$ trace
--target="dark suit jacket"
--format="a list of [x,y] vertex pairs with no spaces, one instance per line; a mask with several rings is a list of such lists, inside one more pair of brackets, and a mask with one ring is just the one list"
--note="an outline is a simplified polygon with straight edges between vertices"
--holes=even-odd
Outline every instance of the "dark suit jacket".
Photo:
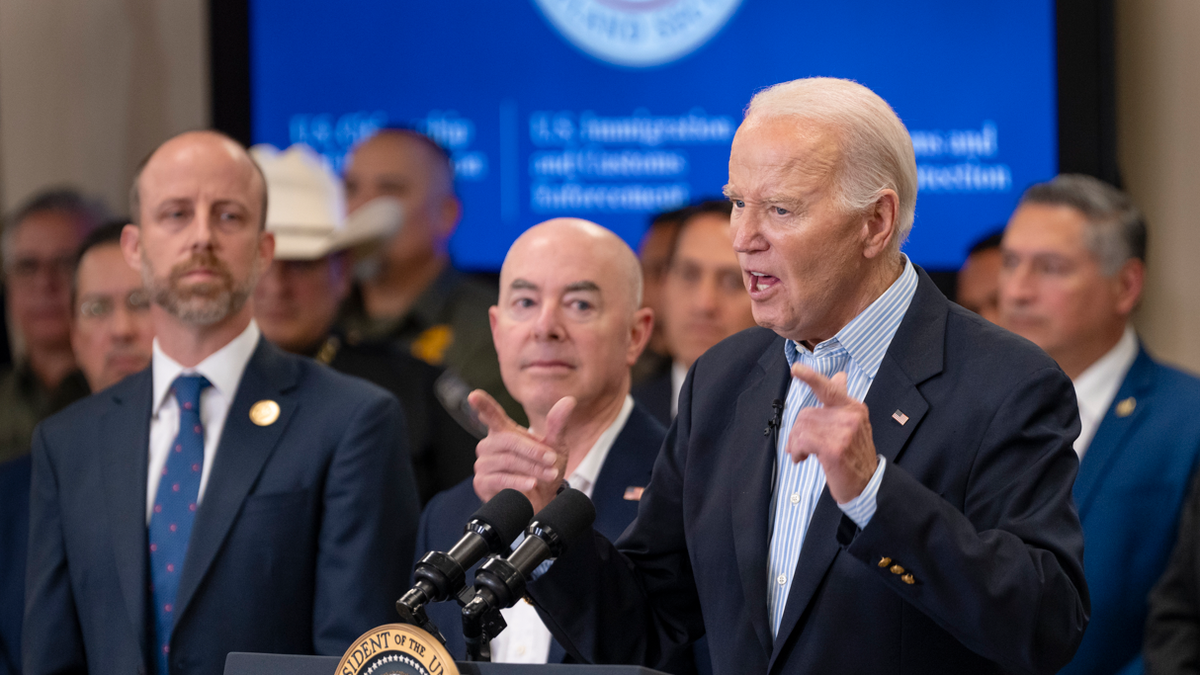
[[631,393],[635,400],[647,409],[649,413],[665,427],[669,427],[672,421],[671,410],[672,388],[672,376],[669,368],[665,373],[659,374],[633,387]]
[[[1120,672],[1137,659],[1142,645],[1149,591],[1163,573],[1177,536],[1179,519],[1190,480],[1200,458],[1200,380],[1158,363],[1141,348],[1083,457],[1074,490],[1086,541],[1084,561],[1092,603],[1092,618],[1076,657],[1062,673],[1103,675]],[[1128,399],[1134,400],[1134,409],[1123,416],[1116,413]],[[1134,662],[1131,671],[1141,671]]]
[[[362,632],[395,619],[393,603],[402,591],[418,515],[416,492],[406,451],[398,451],[395,439],[405,433],[398,401],[380,389],[260,342],[246,368],[228,414],[207,487],[195,519],[176,600],[177,622],[171,638],[172,674],[220,675],[228,651],[340,655]],[[149,609],[147,559],[146,488],[152,379],[149,368],[43,422],[35,435],[24,659],[26,675],[61,672],[138,673],[147,671]],[[248,416],[252,404],[265,398],[278,402],[282,413],[272,425],[256,426]]]
[[[598,476],[592,498],[597,514],[594,528],[610,537],[617,538],[636,516],[638,502],[624,499],[626,488],[648,486],[654,461],[666,433],[665,428],[656,421],[639,405],[635,405],[626,423],[615,440]],[[431,501],[422,514],[417,540],[415,561],[429,551],[448,551],[463,535],[464,527],[472,515],[482,504],[474,491],[471,478],[440,494]],[[461,626],[461,612],[457,603],[452,600],[427,606],[427,613],[447,639],[447,647],[452,656],[460,660],[466,658]],[[558,642],[552,642],[549,662],[562,662],[566,654]]]
[[[798,560],[777,639],[772,639],[767,614],[768,525],[776,450],[764,430],[775,398],[783,399],[790,380],[782,338],[765,329],[750,329],[720,343],[695,362],[682,391],[680,409],[640,504],[638,517],[616,548],[601,536],[567,551],[529,590],[558,640],[589,661],[655,664],[707,631],[715,673],[937,673],[1054,672],[1072,658],[1087,623],[1088,601],[1082,566],[1083,538],[1070,492],[1079,463],[1070,445],[1079,428],[1072,384],[1052,360],[1033,345],[948,302],[922,271],[918,288],[866,398],[876,450],[887,462],[872,521],[861,531],[838,508],[826,489],[819,501]],[[913,585],[901,581],[904,571],[913,574]]]
[[[1200,672],[1200,472],[1193,479],[1180,521],[1177,543],[1172,552],[1167,569],[1150,594],[1144,645],[1144,672],[1148,675],[1180,675]],[[1131,668],[1129,672],[1141,672]]]
[[0,675],[19,675],[21,671],[21,633],[24,603],[24,587],[28,539],[31,457],[28,455],[0,464]]

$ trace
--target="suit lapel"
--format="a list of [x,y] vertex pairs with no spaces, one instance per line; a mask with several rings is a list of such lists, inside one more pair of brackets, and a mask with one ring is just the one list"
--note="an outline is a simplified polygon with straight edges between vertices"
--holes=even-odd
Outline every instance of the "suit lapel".
[[605,534],[612,532],[611,540],[616,541],[637,511],[637,502],[625,499],[625,489],[632,487],[644,487],[648,484],[654,462],[661,448],[663,435],[661,428],[639,404],[635,404],[624,426],[614,441],[597,477],[592,496],[597,515],[595,529]]
[[[1153,362],[1145,350],[1139,346],[1139,353],[1097,429],[1082,459],[1074,490],[1074,495],[1082,522],[1104,479],[1114,465],[1123,448],[1131,447],[1124,441],[1138,426],[1147,407],[1146,392],[1150,388],[1153,375]],[[1136,404],[1132,412],[1122,417],[1116,414],[1117,404],[1131,397],[1135,398]]]
[[148,547],[146,517],[146,485],[148,469],[149,430],[152,390],[150,370],[129,377],[128,381],[116,387],[110,395],[114,405],[101,418],[99,424],[99,439],[106,510],[119,582],[141,652],[145,654],[147,642],[148,574],[147,565]]
[[[181,620],[232,527],[244,501],[254,485],[296,408],[296,401],[285,393],[295,385],[295,366],[262,338],[248,363],[227,416],[203,499],[197,514],[187,551],[176,602]],[[280,405],[280,414],[275,422],[266,426],[258,426],[249,419],[249,411],[255,403],[264,399],[273,400]]]
[[[943,349],[948,303],[921,269],[917,268],[919,280],[912,302],[899,327],[865,398],[877,453],[890,463],[898,461],[908,440],[928,410],[928,404],[917,388],[918,384],[941,372],[944,356]],[[796,627],[841,548],[837,535],[845,517],[826,488],[823,492],[806,533],[771,658],[772,665]],[[760,573],[765,587],[766,563],[764,558]]]
[[729,442],[745,446],[744,471],[740,480],[740,489],[733,495],[732,524],[735,552],[745,600],[752,626],[766,654],[770,652],[772,643],[767,610],[767,587],[769,536],[768,528],[776,452],[772,434],[763,435],[771,414],[774,399],[784,400],[791,379],[784,353],[782,338],[771,341],[754,374],[747,378],[746,385],[738,400],[732,429],[727,436]]

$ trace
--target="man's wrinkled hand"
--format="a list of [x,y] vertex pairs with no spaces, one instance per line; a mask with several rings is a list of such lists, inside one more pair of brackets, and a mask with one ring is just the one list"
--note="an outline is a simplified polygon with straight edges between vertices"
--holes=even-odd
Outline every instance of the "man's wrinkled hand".
[[530,500],[535,512],[540,511],[556,494],[564,478],[569,454],[564,438],[565,424],[576,404],[574,397],[564,397],[553,406],[547,415],[545,435],[540,437],[513,421],[490,395],[482,390],[475,390],[468,396],[468,401],[488,430],[487,436],[478,443],[473,485],[477,495],[485,502],[503,489],[510,488],[520,491]]
[[792,368],[792,375],[810,387],[823,407],[802,408],[788,435],[787,449],[794,461],[799,462],[811,455],[816,456],[823,468],[831,495],[839,504],[844,504],[859,496],[868,484],[878,465],[867,406],[848,395],[846,372],[840,372],[829,378],[797,362]]

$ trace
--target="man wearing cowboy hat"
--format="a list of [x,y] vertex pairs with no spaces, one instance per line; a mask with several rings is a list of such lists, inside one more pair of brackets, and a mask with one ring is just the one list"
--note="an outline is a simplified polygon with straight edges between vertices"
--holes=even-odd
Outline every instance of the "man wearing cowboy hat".
[[254,294],[256,319],[266,338],[286,351],[313,357],[339,371],[361,377],[392,392],[399,399],[406,414],[409,444],[422,503],[472,474],[476,438],[462,426],[475,424],[464,410],[466,386],[448,373],[386,343],[348,343],[334,328],[339,307],[349,291],[354,266],[370,265],[373,261],[363,253],[399,229],[403,211],[397,199],[380,198],[344,218],[342,186],[316,153],[304,145],[295,145],[283,152],[262,144],[250,150],[266,176],[269,198],[266,228],[276,236],[275,259],[259,281]]

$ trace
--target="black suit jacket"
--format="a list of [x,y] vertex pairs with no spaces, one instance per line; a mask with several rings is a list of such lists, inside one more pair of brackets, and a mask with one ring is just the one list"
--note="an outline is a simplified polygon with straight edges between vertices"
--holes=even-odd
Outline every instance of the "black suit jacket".
[[[696,361],[682,390],[680,409],[642,500],[637,520],[614,547],[602,535],[568,551],[529,589],[555,635],[571,651],[591,661],[655,664],[706,632],[716,673],[933,673],[1054,672],[1071,658],[1082,636],[1090,608],[1081,563],[1084,542],[1070,490],[1079,464],[1070,444],[1079,430],[1072,384],[1051,359],[1029,343],[948,302],[922,271],[917,291],[866,398],[877,452],[888,461],[871,523],[860,531],[824,490],[800,553],[778,637],[771,636],[767,613],[768,524],[776,450],[764,430],[774,399],[784,398],[790,379],[782,338],[765,329],[752,329],[725,340]],[[913,585],[901,581],[904,571],[913,574]]]
[[[612,538],[617,538],[636,517],[638,501],[625,498],[627,487],[644,488],[649,482],[654,461],[667,431],[638,404],[634,408],[606,457],[593,491],[592,499],[596,509],[595,529]],[[472,479],[468,479],[436,496],[425,509],[422,515],[417,539],[416,561],[428,551],[448,551],[463,535],[464,527],[482,503],[474,491]],[[447,647],[453,657],[465,659],[465,648],[461,628],[461,610],[453,600],[427,606],[427,613],[447,639]],[[557,642],[552,642],[549,663],[563,662],[566,653]]]
[[454,418],[438,398],[436,388],[445,371],[398,350],[390,343],[341,345],[329,363],[333,369],[364,379],[385,389],[397,397],[404,411],[408,429],[407,443],[412,461],[421,503],[424,504],[438,492],[451,488],[465,478],[472,476],[477,439]]
[[[299,357],[287,355],[260,339],[234,397],[189,542],[176,602],[178,620],[171,638],[172,674],[221,675],[228,651],[339,654],[370,627],[396,619],[393,604],[402,591],[418,515],[416,491],[407,454],[395,441],[406,433],[397,399],[373,386]],[[147,672],[149,608],[147,557],[146,489],[152,380],[149,368],[43,422],[35,435],[24,659],[26,675],[63,672],[136,673]],[[248,416],[252,404],[265,399],[277,401],[282,412],[274,423],[257,427]]]

